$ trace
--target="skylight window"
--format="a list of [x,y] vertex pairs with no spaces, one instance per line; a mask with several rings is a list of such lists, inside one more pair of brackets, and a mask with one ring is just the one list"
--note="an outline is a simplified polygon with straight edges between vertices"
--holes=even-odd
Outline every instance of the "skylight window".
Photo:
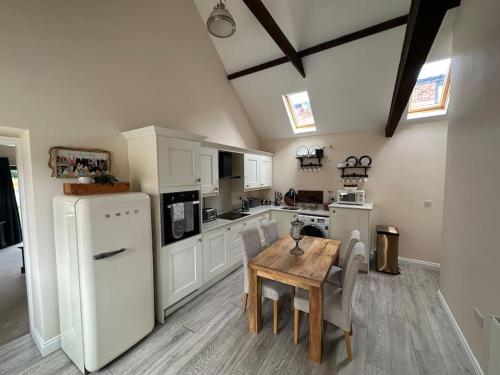
[[408,119],[440,115],[446,114],[449,97],[449,93],[450,79],[449,75],[450,71],[451,59],[446,59],[425,64],[421,70],[409,101],[408,110]]
[[283,95],[283,99],[294,134],[316,131],[316,128],[309,98],[307,91],[300,92]]

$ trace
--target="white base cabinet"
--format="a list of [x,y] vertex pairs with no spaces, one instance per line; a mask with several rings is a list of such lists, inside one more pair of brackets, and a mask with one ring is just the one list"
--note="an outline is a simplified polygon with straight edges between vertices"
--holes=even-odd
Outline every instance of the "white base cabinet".
[[272,212],[271,210],[271,219],[276,221],[277,223],[279,233],[280,237],[282,237],[290,233],[291,227],[291,222],[295,220],[297,217],[297,213],[291,212],[281,211],[277,211],[273,210]]
[[228,253],[229,261],[230,266],[234,266],[242,261],[242,253],[240,235],[239,235],[243,228],[247,228],[242,223],[236,224],[225,228],[226,232],[226,248]]
[[203,235],[203,277],[204,283],[209,281],[224,271],[229,267],[229,258],[230,254],[227,248],[226,227],[208,232]]
[[[258,227],[269,220],[269,213],[254,216],[242,222],[241,221],[231,225],[209,231],[203,234],[203,281],[206,283],[215,278],[230,268],[242,262],[242,252],[240,234],[241,231],[254,226]],[[263,237],[261,232],[261,239]]]
[[[362,264],[361,269],[367,272],[369,271],[370,247],[370,234],[371,214],[371,210],[363,209],[358,209],[354,207],[344,208],[334,208],[330,207],[331,231],[331,238],[339,240],[344,240],[349,233],[356,229],[360,231],[361,237],[361,242],[364,242],[366,254],[366,262]],[[340,253],[340,262],[342,262],[346,254]]]
[[166,246],[161,249],[162,253],[162,273],[163,307],[167,308],[196,290],[203,285],[202,252],[202,243],[201,234]]

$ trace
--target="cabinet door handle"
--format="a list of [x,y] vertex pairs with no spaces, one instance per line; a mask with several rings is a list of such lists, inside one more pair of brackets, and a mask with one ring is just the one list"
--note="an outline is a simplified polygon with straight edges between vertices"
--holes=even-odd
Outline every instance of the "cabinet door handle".
[[335,213],[337,211],[333,210],[332,209],[332,213]]
[[195,181],[199,183],[201,182],[201,178],[197,178]]
[[227,228],[226,231],[230,231],[231,229],[232,228]]

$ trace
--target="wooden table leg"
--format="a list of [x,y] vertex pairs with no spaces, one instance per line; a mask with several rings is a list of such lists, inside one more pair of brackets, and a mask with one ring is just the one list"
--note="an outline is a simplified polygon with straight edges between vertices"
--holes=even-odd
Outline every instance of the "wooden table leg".
[[249,300],[250,305],[249,314],[249,328],[250,332],[254,333],[258,333],[260,331],[262,323],[261,314],[261,279],[257,276],[257,272],[250,267],[248,268],[249,280]]
[[322,287],[311,287],[309,294],[309,356],[312,361],[317,363],[321,363],[322,351],[323,318],[323,291]]

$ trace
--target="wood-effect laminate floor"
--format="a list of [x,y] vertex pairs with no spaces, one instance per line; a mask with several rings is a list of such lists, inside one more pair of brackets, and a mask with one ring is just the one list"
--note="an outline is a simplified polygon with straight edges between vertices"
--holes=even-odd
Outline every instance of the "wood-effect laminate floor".
[[0,249],[0,346],[14,339],[27,334],[29,331],[29,323],[26,282],[26,275],[20,272],[23,265],[21,251],[16,245]]
[[[323,364],[312,364],[307,355],[307,320],[302,318],[300,328],[300,343],[296,347],[292,342],[292,317],[289,300],[281,304],[280,331],[277,337],[272,334],[272,302],[266,301],[263,305],[264,326],[260,334],[254,335],[248,332],[247,316],[242,315],[240,307],[242,292],[243,274],[241,268],[202,294],[168,318],[165,325],[159,326],[145,339],[99,372],[106,375],[129,374],[336,374],[374,375],[433,374],[473,374],[472,367],[436,294],[438,286],[438,273],[418,268],[403,266],[401,275],[395,276],[378,273],[360,274],[354,296],[353,362],[347,361],[341,331],[325,324]],[[0,374],[79,374],[78,370],[60,350],[43,359],[28,334],[0,348]]]

